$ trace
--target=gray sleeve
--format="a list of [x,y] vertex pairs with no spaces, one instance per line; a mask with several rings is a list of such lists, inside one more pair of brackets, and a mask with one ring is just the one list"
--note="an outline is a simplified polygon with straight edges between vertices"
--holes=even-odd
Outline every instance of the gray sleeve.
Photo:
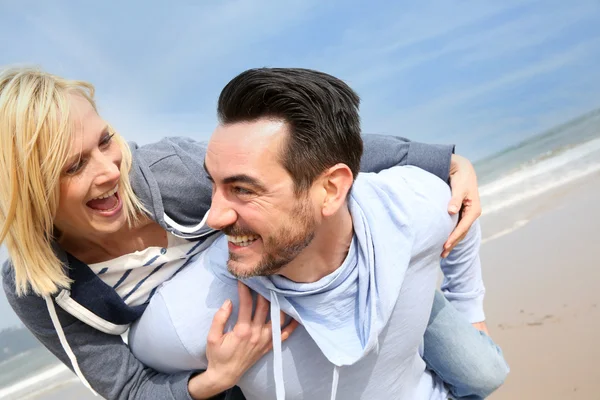
[[[195,225],[204,217],[210,206],[212,191],[212,185],[204,169],[204,160],[206,152],[206,143],[183,137],[169,137],[152,144],[141,146],[132,144],[133,156],[133,166],[130,176],[134,191],[156,218],[162,218],[163,211],[178,223],[186,226]],[[368,134],[363,136],[364,150],[361,165],[361,172],[378,172],[398,165],[412,165],[430,172],[448,183],[450,159],[455,147],[451,145],[434,145],[412,142],[400,137]]]
[[[133,356],[128,347],[119,336],[105,334],[83,323],[56,306],[56,311],[70,347],[77,358],[80,369],[92,387],[102,396],[107,399],[150,399],[191,400],[187,387],[188,381],[194,372],[186,372],[168,375],[159,373],[145,366]],[[45,302],[41,297],[30,295],[19,297],[15,295],[14,279],[11,273],[7,273],[8,268],[5,264],[3,274],[3,286],[10,305],[24,324],[45,347],[49,350],[62,362],[72,370],[72,365],[61,345],[47,310]]]
[[206,143],[198,142],[188,138],[174,137],[168,137],[158,142],[142,146],[132,145],[133,162],[130,179],[134,191],[151,213],[159,222],[163,215],[163,211],[177,223],[187,226],[196,225],[204,217],[210,206],[212,191],[212,185],[203,167],[206,150]]
[[368,134],[363,136],[364,149],[361,161],[361,172],[378,172],[395,166],[406,165],[412,165],[420,168],[437,176],[444,181],[448,183],[449,175],[450,160],[454,150],[454,145],[435,145],[413,142],[401,137],[382,135]]

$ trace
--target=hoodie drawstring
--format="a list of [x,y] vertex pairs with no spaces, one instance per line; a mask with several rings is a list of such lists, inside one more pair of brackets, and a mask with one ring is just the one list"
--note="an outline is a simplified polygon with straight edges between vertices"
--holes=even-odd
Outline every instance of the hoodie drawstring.
[[332,388],[330,400],[335,400],[336,398],[338,385],[339,379],[339,367],[335,365],[333,373]]
[[[275,383],[276,395],[276,400],[285,400],[285,391],[283,373],[283,363],[282,358],[281,335],[280,305],[277,295],[274,291],[270,291],[270,299],[271,305],[270,312],[270,316],[272,324],[272,331],[273,351],[274,355],[273,360],[274,379]],[[334,366],[333,374],[331,395],[330,399],[335,400],[337,395],[337,391],[339,379],[339,366]]]
[[271,308],[270,310],[272,326],[272,336],[274,356],[273,360],[274,366],[274,377],[276,392],[276,396],[277,400],[285,400],[285,390],[283,376],[283,368],[281,342],[281,331],[280,308],[279,301],[277,295],[273,290],[270,293]]
[[53,324],[59,338],[61,344],[63,348],[70,360],[75,373],[84,385],[96,396],[98,395],[88,382],[79,367],[76,357],[68,343],[65,335],[57,315],[53,300],[50,296],[45,296],[44,298],[46,302],[47,308]]

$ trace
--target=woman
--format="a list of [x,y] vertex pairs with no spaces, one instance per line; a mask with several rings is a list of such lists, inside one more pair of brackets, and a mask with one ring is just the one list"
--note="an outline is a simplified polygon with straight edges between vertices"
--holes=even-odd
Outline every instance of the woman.
[[[209,344],[207,352],[209,367],[206,371],[170,375],[160,374],[145,367],[133,357],[120,336],[141,314],[158,285],[171,277],[211,243],[215,235],[202,223],[210,202],[211,186],[203,171],[189,165],[202,165],[204,145],[186,139],[172,138],[145,147],[129,146],[97,114],[91,84],[71,81],[30,69],[11,69],[0,74],[0,241],[6,245],[10,259],[3,269],[4,287],[12,307],[33,334],[64,363],[73,369],[86,385],[107,398],[148,398],[199,399],[211,397],[233,386],[244,371],[270,348],[270,331],[261,311],[253,319],[255,337],[239,336],[240,328],[223,334],[217,344]],[[409,152],[408,144],[393,138],[374,137],[365,147],[365,168],[377,171],[416,156],[415,164],[431,165],[431,155],[438,155],[442,168],[436,162],[428,169],[442,171],[440,177],[446,179],[451,148],[432,148],[412,143],[415,151]],[[213,328],[222,333],[232,308],[227,301],[215,316]],[[252,307],[248,289],[240,285],[240,297],[248,299],[243,306]],[[296,325],[291,324],[281,333],[284,340]],[[256,309],[265,310],[266,300],[259,298]]]

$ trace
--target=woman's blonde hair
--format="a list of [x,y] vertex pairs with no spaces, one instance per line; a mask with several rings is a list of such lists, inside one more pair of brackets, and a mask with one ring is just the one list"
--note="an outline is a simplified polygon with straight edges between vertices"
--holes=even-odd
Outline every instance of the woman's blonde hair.
[[[59,289],[69,287],[70,283],[66,267],[62,264],[53,248],[55,231],[53,225],[59,202],[61,172],[69,154],[74,127],[70,119],[70,94],[84,96],[96,110],[94,88],[90,83],[63,79],[35,68],[23,67],[14,67],[0,71],[0,243],[6,245],[15,275],[16,291],[18,295],[28,294],[30,290],[43,297],[56,293]],[[135,224],[145,210],[131,188],[129,177],[132,158],[130,149],[122,137],[115,133],[114,138],[122,150],[120,193],[128,223]]]

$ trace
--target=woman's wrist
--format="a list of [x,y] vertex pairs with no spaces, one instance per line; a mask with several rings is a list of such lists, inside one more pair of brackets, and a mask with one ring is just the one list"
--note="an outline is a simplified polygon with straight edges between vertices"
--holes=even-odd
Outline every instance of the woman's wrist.
[[208,370],[192,377],[188,383],[188,390],[191,397],[195,400],[204,400],[209,399],[225,391],[233,386],[235,384],[229,384],[225,378],[215,376],[212,370],[208,369]]

